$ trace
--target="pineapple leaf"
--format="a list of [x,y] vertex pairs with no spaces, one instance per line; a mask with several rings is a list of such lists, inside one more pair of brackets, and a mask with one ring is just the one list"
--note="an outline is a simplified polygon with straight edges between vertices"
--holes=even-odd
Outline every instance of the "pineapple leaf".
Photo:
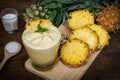
[[63,17],[62,23],[65,23],[67,18],[68,18],[68,13],[66,11],[62,14],[64,14]]
[[40,5],[44,5],[48,4],[54,0],[38,0],[38,1]]
[[[84,5],[78,4],[77,5],[73,5],[66,7],[67,12],[68,11],[71,11],[76,10],[81,8],[81,5],[82,6]],[[82,9],[83,8],[85,7],[82,7]]]
[[62,8],[63,6],[63,4],[61,3],[57,3],[59,2],[56,3],[59,8]]
[[56,17],[54,21],[55,25],[58,27],[61,23],[63,18],[62,18],[63,16],[62,12],[59,12]]
[[64,4],[71,4],[80,2],[80,0],[56,0],[56,1],[61,3]]
[[96,13],[98,9],[105,6],[109,4],[112,4],[111,0],[35,0],[35,3],[39,5],[40,6],[44,7],[44,8],[48,9],[48,11],[52,12],[49,14],[48,15],[50,19],[51,20],[52,20],[54,25],[57,26],[58,26],[62,23],[63,23],[67,20],[68,16],[68,13],[75,10],[80,9],[87,9],[94,13]]
[[66,19],[70,16],[69,15],[67,11],[64,12]]
[[51,9],[57,8],[59,6],[54,2],[49,4],[48,5],[47,3],[46,8]]
[[56,10],[52,10],[52,11],[50,15],[50,20],[54,21],[54,20],[57,15],[57,11]]

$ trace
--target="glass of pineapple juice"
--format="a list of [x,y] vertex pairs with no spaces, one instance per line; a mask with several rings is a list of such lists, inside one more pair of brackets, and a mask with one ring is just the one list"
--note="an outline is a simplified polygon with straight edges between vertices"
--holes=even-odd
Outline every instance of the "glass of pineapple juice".
[[57,57],[58,55],[57,54],[59,47],[61,38],[61,34],[59,30],[57,30],[59,29],[53,26],[52,26],[50,27],[49,28],[47,32],[40,33],[36,32],[35,32],[31,30],[26,30],[28,29],[24,30],[24,31],[22,35],[22,40],[25,48],[30,58],[30,60],[32,64],[33,67],[38,70],[48,70],[52,68],[56,62],[58,57]]

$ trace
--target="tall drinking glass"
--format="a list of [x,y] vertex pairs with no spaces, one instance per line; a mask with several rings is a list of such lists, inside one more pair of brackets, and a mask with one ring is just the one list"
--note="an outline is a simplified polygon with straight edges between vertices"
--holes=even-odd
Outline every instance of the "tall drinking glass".
[[53,66],[57,60],[57,58],[58,54],[57,54],[59,47],[61,38],[61,34],[59,30],[57,30],[59,29],[53,26],[50,26],[47,32],[40,33],[29,30],[26,29],[26,31],[25,29],[22,35],[22,39],[24,46],[25,47],[28,54],[30,58],[32,64],[34,68],[38,69],[39,70],[47,70],[53,67]]

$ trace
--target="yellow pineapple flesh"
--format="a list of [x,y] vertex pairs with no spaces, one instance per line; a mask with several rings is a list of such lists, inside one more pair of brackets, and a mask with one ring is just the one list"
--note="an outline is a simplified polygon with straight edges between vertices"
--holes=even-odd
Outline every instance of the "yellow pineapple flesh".
[[101,49],[107,45],[108,45],[110,37],[110,36],[104,27],[96,24],[91,24],[93,25],[88,25],[88,27],[95,31],[97,33],[99,40],[99,44],[97,48],[100,49]]
[[69,66],[70,67],[77,67],[83,64],[86,60],[89,54],[89,49],[87,44],[77,39],[71,39],[73,40],[68,40],[62,47],[60,53],[61,51],[60,57],[63,63]]
[[71,39],[75,39],[75,38],[83,41],[87,43],[89,47],[90,50],[93,51],[97,48],[99,42],[98,37],[95,31],[94,31],[87,27],[83,27],[85,28],[82,28],[72,31],[69,37],[70,41]]
[[32,30],[36,30],[37,29],[37,25],[40,24],[41,27],[48,27],[52,25],[53,25],[51,21],[48,19],[35,19],[37,20],[32,20],[27,22],[25,26],[26,29]]
[[86,25],[90,24],[94,24],[94,14],[89,12],[87,9],[83,9],[85,10],[80,10],[74,11],[69,14],[69,17],[67,21],[68,25],[68,28],[69,26],[72,30],[76,30],[76,29],[84,27]]

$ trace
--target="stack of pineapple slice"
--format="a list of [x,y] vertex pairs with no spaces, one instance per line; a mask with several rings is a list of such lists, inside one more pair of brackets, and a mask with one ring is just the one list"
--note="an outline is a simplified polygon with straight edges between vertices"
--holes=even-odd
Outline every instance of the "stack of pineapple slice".
[[101,49],[107,45],[108,43],[109,45],[109,41],[107,41],[111,38],[110,37],[108,33],[104,27],[99,25],[93,24],[92,25],[88,25],[89,28],[95,31],[98,37],[99,41],[97,48],[97,49]]
[[71,40],[76,38],[82,41],[87,43],[89,47],[90,50],[95,50],[97,48],[98,42],[98,37],[94,31],[87,27],[83,27],[85,28],[81,28],[71,32],[71,33],[69,37],[70,41]]
[[68,38],[68,41],[64,44],[63,45],[60,52],[61,52],[60,57],[63,63],[64,63],[73,67],[77,67],[85,63],[87,59],[87,56],[89,56],[89,53],[103,48],[107,45],[108,45],[110,37],[108,33],[104,27],[96,24],[94,22],[94,17],[92,13],[91,13],[87,10],[77,10],[79,11],[75,11],[71,12],[69,16],[70,16],[67,21],[68,21],[68,24],[69,28],[73,30],[70,34]]

